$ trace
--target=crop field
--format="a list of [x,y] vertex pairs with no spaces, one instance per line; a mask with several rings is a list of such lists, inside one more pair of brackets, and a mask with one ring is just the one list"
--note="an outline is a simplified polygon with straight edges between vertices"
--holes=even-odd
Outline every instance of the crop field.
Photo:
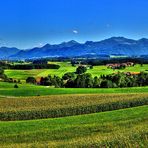
[[49,118],[62,117],[75,115],[79,115],[92,113],[106,111],[132,107],[144,105],[148,105],[148,93],[144,93],[146,94],[110,94],[104,95],[104,94],[83,95],[58,95],[42,97],[12,98],[11,97],[5,98],[0,98],[0,120],[25,120],[32,119]]
[[148,133],[148,106],[142,106],[128,109],[93,114],[69,117],[50,119],[38,120],[22,121],[4,122],[0,122],[0,147],[10,148],[22,147],[20,148],[33,147],[66,147],[120,147],[129,147],[131,148],[136,147],[143,148],[147,145]]
[[[44,69],[36,70],[38,69],[28,70],[5,70],[5,74],[9,77],[16,79],[26,80],[27,77],[32,76],[37,78],[38,77],[45,77],[49,75],[56,75],[61,77],[67,72],[74,72],[76,71],[76,67],[72,67],[70,63],[68,62],[48,62],[51,63],[57,64],[61,66],[60,69]],[[142,72],[140,71],[148,72],[148,64],[144,64],[143,66],[137,64],[133,67],[127,67],[126,69],[122,70],[115,70],[109,69],[105,66],[94,66],[93,69],[89,69],[87,72],[92,74],[93,76],[97,76],[115,73],[119,71],[122,72]]]

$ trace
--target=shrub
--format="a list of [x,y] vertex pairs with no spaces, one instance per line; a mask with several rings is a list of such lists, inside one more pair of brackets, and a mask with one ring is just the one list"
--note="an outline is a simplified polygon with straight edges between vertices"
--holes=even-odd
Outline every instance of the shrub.
[[36,79],[33,77],[29,77],[26,79],[26,83],[36,84]]
[[87,68],[83,66],[79,66],[76,70],[76,74],[82,74],[86,72],[87,70]]
[[15,83],[14,88],[19,88],[17,84],[16,85]]

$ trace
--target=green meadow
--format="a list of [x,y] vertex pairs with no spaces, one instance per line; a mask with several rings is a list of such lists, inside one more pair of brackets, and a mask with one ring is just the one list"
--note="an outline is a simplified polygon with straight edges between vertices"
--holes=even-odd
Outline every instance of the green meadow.
[[51,87],[41,86],[26,84],[18,84],[19,88],[14,88],[14,84],[12,83],[0,82],[0,96],[14,96],[18,97],[27,96],[41,96],[54,95],[71,94],[92,94],[109,93],[147,93],[148,91],[148,87],[141,87],[123,88],[57,88]]
[[56,75],[61,77],[67,72],[74,72],[76,71],[76,67],[72,67],[70,63],[68,62],[50,62],[48,63],[52,63],[60,65],[60,69],[41,69],[25,70],[5,70],[5,74],[9,77],[16,79],[26,80],[26,78],[30,76],[37,77],[45,77],[49,75],[53,75],[51,76]]

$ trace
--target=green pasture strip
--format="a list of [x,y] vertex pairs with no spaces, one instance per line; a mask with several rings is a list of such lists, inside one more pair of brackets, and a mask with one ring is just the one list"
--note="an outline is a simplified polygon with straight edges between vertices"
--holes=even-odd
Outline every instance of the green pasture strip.
[[143,148],[147,145],[148,133],[148,125],[147,127],[148,119],[148,106],[142,106],[138,107],[108,112],[98,113],[87,115],[76,116],[52,119],[22,121],[4,122],[0,122],[0,147],[9,147],[13,148],[20,147],[24,148],[29,147],[29,148],[36,147],[66,147],[92,147],[96,148],[101,147],[138,147]]
[[19,88],[14,88],[14,85],[16,84],[12,83],[0,82],[0,96],[14,96],[19,97],[26,96],[43,96],[52,95],[69,94],[89,94],[112,93],[147,93],[148,91],[148,87],[140,87],[122,88],[56,88],[43,86],[27,84],[18,84]]

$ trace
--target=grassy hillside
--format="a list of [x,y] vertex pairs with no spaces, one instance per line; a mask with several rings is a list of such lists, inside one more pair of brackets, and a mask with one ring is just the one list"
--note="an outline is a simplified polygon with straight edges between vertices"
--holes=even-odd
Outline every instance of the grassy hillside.
[[0,122],[0,147],[23,147],[21,148],[30,147],[89,147],[120,147],[137,147],[145,147],[147,143],[148,133],[148,129],[147,125],[148,121],[148,106],[139,107],[121,110],[94,114],[62,118],[41,120],[27,121],[4,122]]
[[18,84],[19,88],[14,88],[14,83],[12,83],[0,82],[0,96],[16,96],[20,97],[21,96],[36,96],[41,95],[39,96],[51,95],[68,94],[90,94],[107,93],[144,93],[148,92],[148,87],[141,87],[123,88],[65,88],[57,88],[41,86],[26,84]]
[[49,63],[54,64],[52,63],[60,65],[60,69],[41,69],[37,70],[39,69],[27,70],[5,70],[5,74],[9,77],[11,77],[17,79],[25,80],[26,78],[30,76],[39,77],[45,77],[49,75],[49,74],[52,75],[56,75],[61,77],[67,72],[74,72],[76,71],[76,67],[72,67],[70,63],[68,62],[51,62]]
[[[46,69],[34,70],[36,69],[32,70],[5,70],[5,74],[9,77],[11,77],[17,79],[26,80],[26,78],[30,76],[39,77],[45,77],[49,75],[49,74],[52,75],[56,75],[61,77],[67,72],[74,72],[76,71],[76,67],[72,67],[70,63],[68,62],[53,62],[56,63],[54,64],[59,64],[61,66],[60,69]],[[105,66],[94,66],[94,68],[93,69],[89,69],[87,72],[92,74],[94,76],[99,76],[103,74],[109,74],[114,73],[119,71],[121,72],[125,71],[126,72],[139,72],[148,70],[148,64],[146,64],[141,67],[140,65],[137,65],[133,67],[127,67],[126,69],[122,70],[117,70],[113,71],[112,69],[109,69]],[[49,63],[54,63],[52,62]]]
[[144,105],[148,105],[148,93],[144,94],[105,94],[83,95],[58,95],[42,97],[12,98],[11,97],[5,98],[0,98],[0,120],[21,120],[36,119],[49,118],[62,117],[75,115],[79,115],[98,112],[113,110],[132,107]]

